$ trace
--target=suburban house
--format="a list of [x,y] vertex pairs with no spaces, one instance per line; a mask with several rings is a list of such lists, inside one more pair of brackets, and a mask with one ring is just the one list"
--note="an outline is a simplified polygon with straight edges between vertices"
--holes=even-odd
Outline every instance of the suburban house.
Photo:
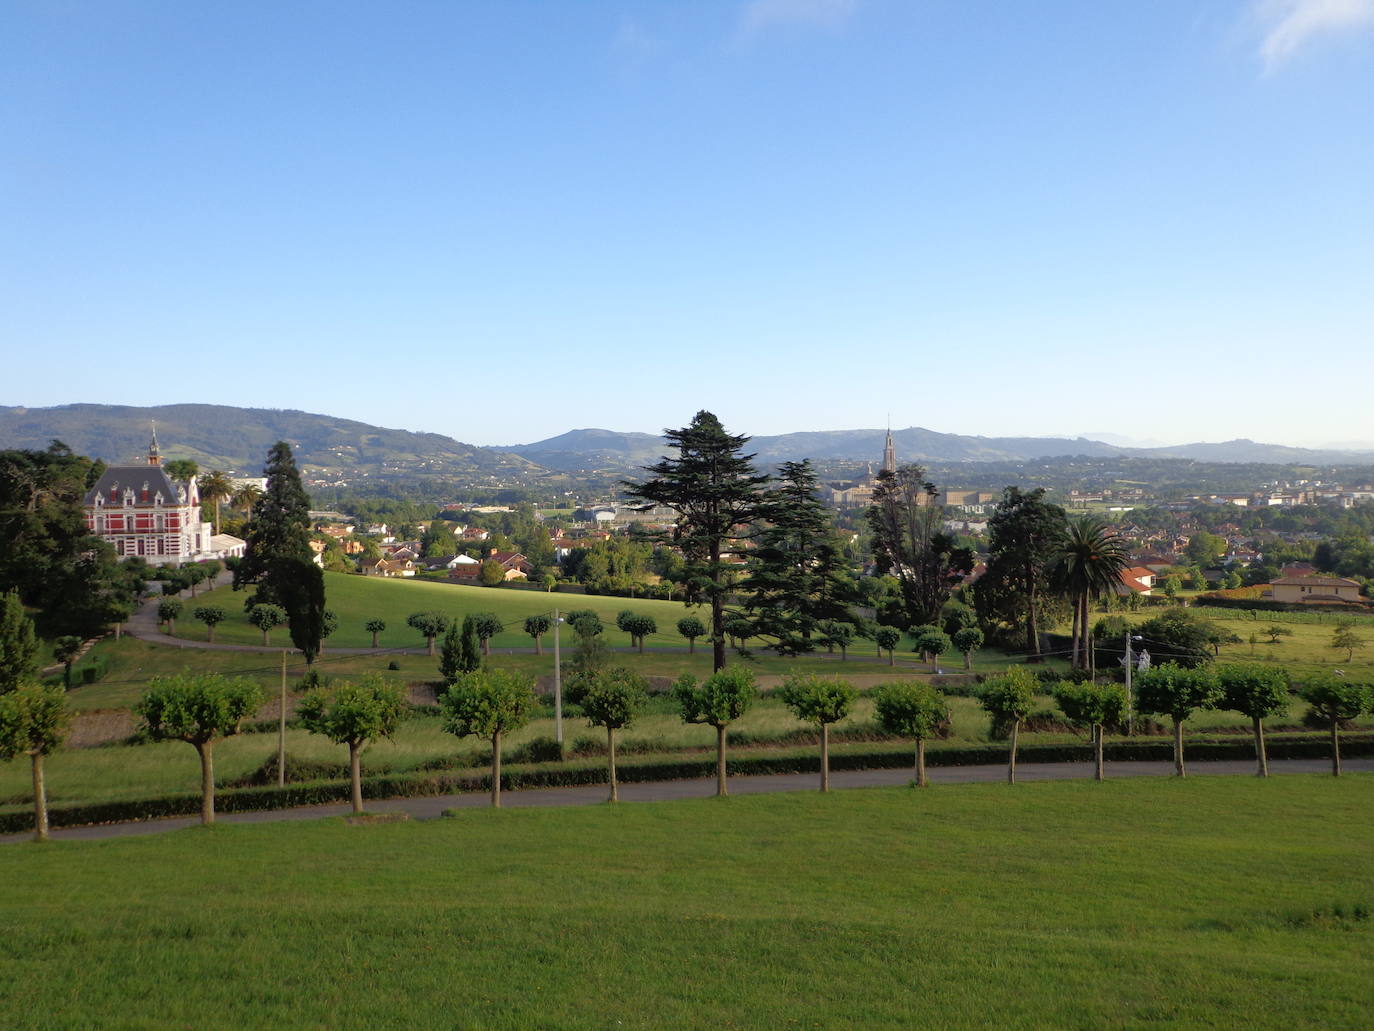
[[387,577],[413,577],[415,573],[415,563],[410,559],[397,559],[378,558],[361,560],[360,569],[365,575]]
[[1156,572],[1145,566],[1133,566],[1122,571],[1120,578],[1120,585],[1116,593],[1121,595],[1138,594],[1145,596],[1151,596],[1155,584]]
[[464,554],[454,554],[456,555],[421,560],[421,565],[428,570],[451,570],[463,566],[480,566],[480,561]]
[[1320,605],[1325,604],[1361,604],[1360,584],[1353,580],[1333,576],[1310,575],[1306,576],[1284,576],[1270,582],[1270,596],[1274,601],[1292,603]]
[[481,562],[457,564],[450,569],[449,575],[451,579],[463,581],[477,581],[480,577],[483,566],[488,562],[496,563],[503,571],[503,579],[507,581],[526,579],[533,568],[523,554],[516,552],[494,552]]

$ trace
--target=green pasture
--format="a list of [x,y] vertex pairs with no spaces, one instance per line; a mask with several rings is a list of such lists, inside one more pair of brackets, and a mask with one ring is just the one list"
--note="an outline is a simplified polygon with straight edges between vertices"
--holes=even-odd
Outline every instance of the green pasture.
[[1197,778],[857,790],[566,809],[464,810],[448,820],[354,826],[339,820],[218,826],[103,841],[0,845],[0,911],[7,915],[0,950],[0,1024],[8,1028],[102,1027],[603,1029],[744,1028],[1367,1028],[1374,1005],[1374,775],[1340,777]]

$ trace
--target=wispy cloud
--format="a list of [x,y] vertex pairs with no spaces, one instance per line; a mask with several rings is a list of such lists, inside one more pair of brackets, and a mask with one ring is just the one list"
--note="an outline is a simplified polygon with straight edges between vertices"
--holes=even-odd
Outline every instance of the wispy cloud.
[[1254,11],[1264,29],[1259,52],[1270,71],[1280,65],[1315,38],[1343,34],[1374,25],[1374,0],[1258,0]]
[[857,0],[751,0],[742,11],[739,30],[741,35],[748,36],[771,27],[783,25],[806,25],[832,27],[845,21],[852,15],[857,7]]

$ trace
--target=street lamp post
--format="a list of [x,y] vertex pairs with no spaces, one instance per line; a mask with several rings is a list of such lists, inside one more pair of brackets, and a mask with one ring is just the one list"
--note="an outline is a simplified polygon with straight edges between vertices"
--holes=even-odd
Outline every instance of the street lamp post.
[[1125,633],[1125,646],[1124,657],[1127,728],[1127,736],[1133,736],[1134,709],[1132,687],[1132,672],[1134,664],[1132,653],[1132,641],[1143,640],[1140,635],[1132,635],[1128,629]]
[[553,675],[554,691],[555,725],[555,739],[561,750],[563,742],[561,675],[560,640],[559,628],[563,621],[556,608],[553,613],[554,649],[554,671]]

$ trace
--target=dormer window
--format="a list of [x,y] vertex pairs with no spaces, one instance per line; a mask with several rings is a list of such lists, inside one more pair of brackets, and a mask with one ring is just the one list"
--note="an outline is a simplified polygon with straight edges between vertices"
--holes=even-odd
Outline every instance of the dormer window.
[[163,496],[160,491],[155,494],[154,500],[154,504],[160,507],[163,503]]
[[134,502],[134,492],[132,488],[126,488],[124,496],[124,503],[131,506]]

